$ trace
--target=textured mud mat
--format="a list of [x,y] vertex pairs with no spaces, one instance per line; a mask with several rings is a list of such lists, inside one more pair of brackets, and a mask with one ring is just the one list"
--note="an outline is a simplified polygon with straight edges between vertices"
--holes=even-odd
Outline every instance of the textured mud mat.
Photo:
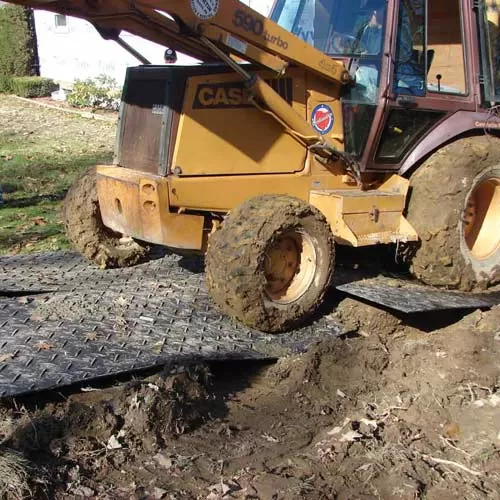
[[335,287],[339,290],[359,298],[405,313],[413,313],[457,309],[465,309],[488,308],[500,303],[500,291],[484,293],[464,293],[442,290],[416,284],[403,280],[380,276],[372,279],[361,280],[343,284]]
[[41,290],[54,290],[47,294],[0,298],[0,397],[14,396],[157,366],[223,359],[269,359],[303,350],[313,341],[341,333],[338,326],[326,317],[299,330],[282,335],[266,335],[235,324],[218,313],[209,300],[204,284],[200,262],[169,255],[129,269],[101,270],[91,266],[72,252],[42,255],[0,258],[0,288],[7,293],[37,292]]
[[[265,335],[232,322],[218,313],[208,297],[203,278],[203,266],[200,260],[166,255],[133,268],[110,270],[102,270],[90,265],[73,252],[0,257],[0,297],[0,336],[0,397],[8,397],[163,365],[222,359],[269,359],[304,350],[314,341],[343,333],[340,326],[327,315],[300,329],[283,335]],[[346,293],[407,313],[458,308],[475,308],[488,307],[499,302],[499,293],[474,295],[440,291],[389,278],[380,277],[360,281],[358,273],[349,283],[349,275],[342,276],[336,288]]]

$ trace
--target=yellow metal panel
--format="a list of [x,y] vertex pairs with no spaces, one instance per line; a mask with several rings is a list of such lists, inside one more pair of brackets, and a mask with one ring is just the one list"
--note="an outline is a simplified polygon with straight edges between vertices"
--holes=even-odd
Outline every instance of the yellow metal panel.
[[[173,167],[179,167],[183,175],[207,175],[293,172],[303,170],[306,158],[306,148],[284,131],[283,127],[274,120],[249,104],[243,92],[240,78],[234,74],[195,77],[189,78],[183,108],[183,114],[180,121],[173,161]],[[304,110],[305,89],[302,78],[293,78],[293,89],[294,107],[300,112]],[[262,74],[263,78],[272,78],[272,74]]]
[[248,199],[263,194],[279,194],[293,196],[308,201],[310,189],[323,189],[348,188],[342,181],[342,174],[339,170],[338,174],[327,172],[316,175],[287,174],[277,175],[231,176],[219,177],[203,177],[183,178],[173,177],[169,179],[170,193],[170,202],[173,206],[210,211],[228,212]]
[[333,197],[340,200],[340,204],[339,208],[342,214],[368,213],[375,208],[381,212],[394,211],[402,212],[405,207],[405,195],[385,193],[377,191],[342,190],[340,191],[328,191],[314,192],[319,196]]
[[418,235],[402,214],[405,207],[405,195],[399,191],[406,193],[406,180],[394,178],[382,185],[386,188],[390,188],[393,192],[377,190],[366,191],[352,190],[329,190],[325,191],[315,190],[310,192],[310,203],[321,211],[326,218],[337,242],[341,244],[348,244],[356,247],[400,241],[417,241]]
[[[97,188],[101,217],[105,226],[110,228],[120,233],[138,237],[141,232],[142,220],[138,203],[134,202],[139,197],[138,185],[135,178],[122,178],[121,182],[115,182],[114,179],[102,174],[106,169],[98,167],[97,184]],[[107,167],[109,171],[115,170],[115,167]]]
[[344,149],[344,136],[342,106],[339,93],[340,88],[325,80],[309,72],[308,71],[306,79],[309,96],[307,102],[307,121],[312,124],[312,115],[314,110],[318,105],[325,104],[330,107],[333,113],[333,127],[324,137],[328,142],[342,152]]
[[148,174],[119,167],[100,166],[97,170],[97,186],[101,216],[105,226],[113,230],[132,237],[153,243],[184,249],[202,250],[203,245],[203,239],[204,217],[195,215],[171,213],[169,209],[168,184],[166,179]]
[[283,74],[288,66],[288,63],[276,56],[274,56],[255,46],[239,39],[235,37],[226,31],[213,25],[208,25],[204,27],[203,35],[212,40],[219,40],[229,47],[233,48],[232,52],[243,56],[247,55],[249,59],[277,72],[280,76]]
[[343,220],[347,226],[356,237],[356,241],[355,246],[367,246],[382,243],[389,243],[401,240],[407,241],[412,239],[409,234],[403,234],[400,229],[402,216],[400,212],[381,212],[375,221],[373,220],[369,213],[361,214],[343,214]]

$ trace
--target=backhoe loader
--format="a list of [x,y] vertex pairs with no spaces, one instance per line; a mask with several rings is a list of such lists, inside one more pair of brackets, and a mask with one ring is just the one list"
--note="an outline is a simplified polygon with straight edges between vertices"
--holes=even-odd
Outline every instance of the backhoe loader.
[[197,58],[203,63],[193,67],[144,65],[128,69],[123,92],[114,166],[99,166],[84,175],[68,192],[65,207],[67,234],[77,250],[102,266],[132,265],[143,257],[150,243],[206,254],[206,279],[210,295],[222,311],[256,329],[276,333],[293,328],[317,310],[333,277],[337,245],[356,247],[391,244],[408,263],[414,276],[427,284],[467,290],[485,288],[500,281],[500,125],[496,103],[500,101],[500,58],[499,9],[493,0],[276,0],[268,19],[236,0],[19,0],[14,3],[88,19],[103,37],[127,46],[119,36],[124,30]]

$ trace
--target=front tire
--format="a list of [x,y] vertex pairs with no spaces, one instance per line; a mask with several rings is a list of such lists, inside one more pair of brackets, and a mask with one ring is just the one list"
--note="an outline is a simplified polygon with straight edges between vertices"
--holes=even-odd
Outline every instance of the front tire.
[[145,258],[148,252],[148,248],[129,237],[113,231],[104,225],[100,214],[96,183],[96,168],[92,167],[82,174],[68,191],[64,203],[64,217],[66,234],[74,249],[87,258],[103,268],[124,267],[135,265]]
[[500,141],[491,136],[462,139],[446,146],[429,158],[410,179],[411,191],[407,214],[408,219],[420,236],[421,241],[411,258],[411,272],[426,284],[469,290],[477,287],[483,289],[500,282]]
[[302,200],[285,196],[264,195],[251,199],[233,211],[225,220],[221,228],[210,237],[206,261],[207,285],[212,298],[224,313],[236,318],[248,326],[267,332],[281,332],[297,326],[318,309],[330,284],[334,268],[334,241],[329,227],[321,213]]

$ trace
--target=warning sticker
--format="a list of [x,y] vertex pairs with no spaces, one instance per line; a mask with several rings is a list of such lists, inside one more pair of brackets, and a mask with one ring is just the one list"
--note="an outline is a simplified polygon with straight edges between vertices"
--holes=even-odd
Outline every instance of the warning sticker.
[[219,0],[191,0],[191,6],[192,10],[197,17],[203,20],[207,20],[214,17],[217,13],[219,9]]
[[332,109],[328,106],[324,104],[320,104],[313,109],[311,119],[311,123],[314,129],[322,135],[324,135],[331,131],[334,123],[334,115]]

